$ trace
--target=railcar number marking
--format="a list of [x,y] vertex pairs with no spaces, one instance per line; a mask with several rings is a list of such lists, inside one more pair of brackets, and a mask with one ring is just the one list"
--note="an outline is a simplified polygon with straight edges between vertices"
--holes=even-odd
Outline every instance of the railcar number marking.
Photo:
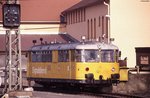
[[32,74],[47,74],[47,68],[37,67],[32,67]]

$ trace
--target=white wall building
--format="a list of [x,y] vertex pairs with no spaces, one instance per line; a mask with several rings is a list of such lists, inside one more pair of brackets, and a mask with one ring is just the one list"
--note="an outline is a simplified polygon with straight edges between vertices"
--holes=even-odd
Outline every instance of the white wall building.
[[128,67],[134,67],[136,64],[136,58],[135,47],[150,47],[150,0],[110,0],[110,6],[111,28],[111,37],[116,39],[114,43],[119,47],[122,52],[122,57],[127,57]]

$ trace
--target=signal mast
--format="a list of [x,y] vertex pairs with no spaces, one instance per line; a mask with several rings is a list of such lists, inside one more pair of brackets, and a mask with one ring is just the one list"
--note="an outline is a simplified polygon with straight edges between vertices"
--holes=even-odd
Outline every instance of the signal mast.
[[17,4],[17,0],[7,0],[5,4],[4,4],[2,8],[3,12],[3,27],[4,27],[6,31],[5,40],[5,45],[6,49],[5,51],[6,55],[5,76],[4,83],[5,87],[4,88],[3,93],[9,92],[11,91],[22,90],[22,75],[21,58],[21,42],[19,26],[20,26],[20,6],[21,5]]

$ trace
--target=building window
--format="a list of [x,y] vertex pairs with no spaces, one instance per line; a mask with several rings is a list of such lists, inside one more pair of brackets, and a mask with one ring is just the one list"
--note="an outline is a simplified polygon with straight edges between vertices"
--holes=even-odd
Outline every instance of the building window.
[[73,15],[71,11],[71,25],[73,22]]
[[67,24],[69,24],[69,13],[67,13]]
[[75,11],[73,11],[73,23],[75,23]]
[[86,15],[85,8],[83,8],[81,9],[75,10],[71,12],[68,12],[65,17],[66,20],[68,25],[71,24],[82,22],[85,22],[86,20]]
[[83,18],[84,16],[84,21],[86,21],[86,11],[84,7],[83,12],[84,10],[83,14],[84,12]]
[[71,13],[68,13],[68,23],[69,25],[71,21],[70,14]]
[[102,16],[102,36],[104,33],[104,16]]
[[101,25],[101,16],[99,16],[99,28]]
[[97,31],[96,22],[96,18],[92,19],[89,20],[88,18],[87,23],[87,36],[88,40],[91,40],[96,39]]
[[75,18],[74,22],[76,23],[76,14],[77,14],[75,9],[74,14],[75,12],[74,16]]
[[81,20],[80,15],[81,17],[80,8],[78,12],[78,17],[79,21],[77,22],[80,22],[80,18]]
[[106,17],[106,38],[108,38],[108,33],[109,25],[108,21],[109,23],[109,19],[110,18]]
[[93,36],[94,34],[94,39],[96,39],[96,18],[94,18],[94,33]]
[[74,12],[72,12],[72,25],[74,22]]
[[91,18],[91,39],[93,39],[93,20]]
[[81,22],[83,22],[83,9],[81,9]]
[[89,18],[87,21],[87,35],[88,41],[90,39],[89,28],[90,30],[89,25]]

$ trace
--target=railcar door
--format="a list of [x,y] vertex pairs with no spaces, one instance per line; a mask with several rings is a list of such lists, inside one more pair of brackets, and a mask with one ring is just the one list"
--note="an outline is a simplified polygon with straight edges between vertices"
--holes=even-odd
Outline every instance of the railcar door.
[[76,68],[75,55],[75,50],[70,50],[70,79],[76,79]]
[[70,79],[70,63],[69,52],[70,54],[69,50],[59,50],[58,53],[58,63],[59,61],[58,66],[58,71],[59,73],[58,77],[64,79]]

